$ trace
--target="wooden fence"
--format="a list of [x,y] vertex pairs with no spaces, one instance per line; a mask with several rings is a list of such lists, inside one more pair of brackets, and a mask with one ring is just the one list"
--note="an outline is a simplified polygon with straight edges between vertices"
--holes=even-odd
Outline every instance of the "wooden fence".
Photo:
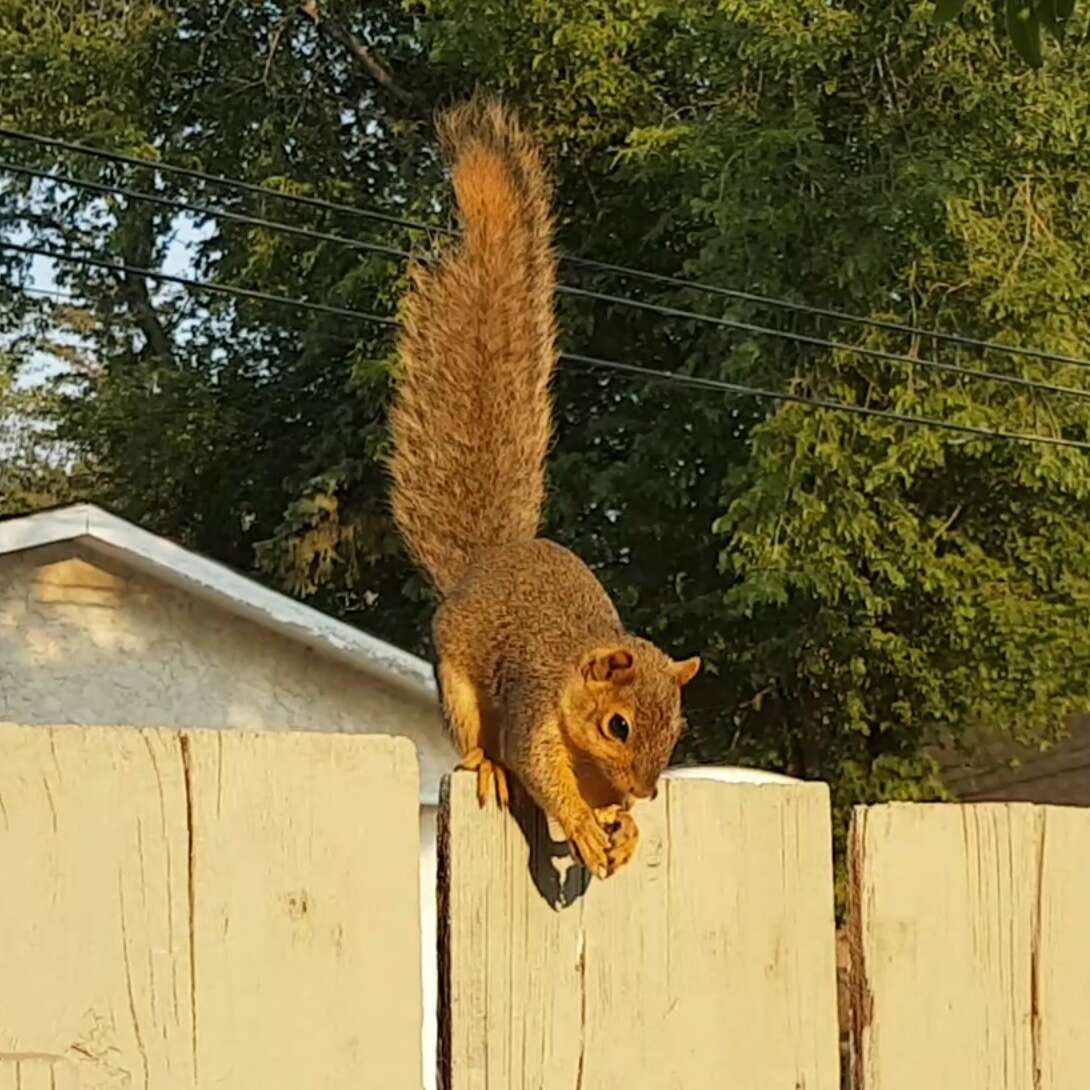
[[850,855],[853,891],[851,921],[854,1085],[862,1090],[919,1090],[930,1087],[958,1090],[1087,1090],[1090,1086],[1090,809],[1011,804],[937,805],[894,804],[858,811],[852,827]]
[[[312,1090],[416,1090],[421,1085],[418,783],[410,743],[371,736],[0,727],[0,1090]],[[608,882],[585,882],[525,803],[513,817],[478,808],[468,775],[447,782],[440,834],[440,1078],[447,1090],[830,1090],[840,1086],[829,804],[822,785],[735,785],[673,780],[640,812],[641,842],[635,864]],[[1090,1085],[1090,812],[1012,804],[965,806],[891,805],[860,810],[851,831],[850,994],[854,1090],[1086,1090]]]

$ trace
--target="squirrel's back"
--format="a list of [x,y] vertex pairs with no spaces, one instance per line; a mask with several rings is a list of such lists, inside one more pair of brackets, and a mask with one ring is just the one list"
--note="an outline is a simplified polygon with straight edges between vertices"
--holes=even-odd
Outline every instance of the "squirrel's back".
[[455,249],[436,265],[416,267],[403,305],[398,374],[391,416],[393,451],[390,461],[393,516],[411,554],[442,594],[456,584],[483,549],[533,539],[539,530],[545,491],[545,462],[552,431],[552,409],[549,385],[556,363],[554,310],[555,260],[552,248],[551,189],[538,153],[511,115],[497,105],[478,102],[449,111],[439,123],[443,144],[453,159],[453,182],[464,232]]
[[[552,541],[539,538],[486,551],[440,607],[436,617],[437,643],[460,660],[477,657],[505,658],[506,666],[526,674],[541,673],[559,680],[575,669],[582,654],[596,645],[623,637],[625,628],[606,590],[588,566],[570,550]],[[474,671],[481,676],[492,678],[495,664],[491,662],[486,670]]]

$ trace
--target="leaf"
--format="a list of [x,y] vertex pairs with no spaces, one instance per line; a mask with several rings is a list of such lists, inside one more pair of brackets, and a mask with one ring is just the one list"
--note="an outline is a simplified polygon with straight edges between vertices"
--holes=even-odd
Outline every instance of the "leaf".
[[1074,0],[1040,0],[1037,11],[1041,23],[1053,36],[1058,41],[1062,41],[1068,20],[1074,8]]
[[936,25],[940,25],[953,19],[961,12],[967,0],[936,0],[932,21]]
[[1016,51],[1028,65],[1034,68],[1041,67],[1042,61],[1040,34],[1040,20],[1036,11],[1028,0],[1007,0],[1006,11],[1006,22],[1011,41]]

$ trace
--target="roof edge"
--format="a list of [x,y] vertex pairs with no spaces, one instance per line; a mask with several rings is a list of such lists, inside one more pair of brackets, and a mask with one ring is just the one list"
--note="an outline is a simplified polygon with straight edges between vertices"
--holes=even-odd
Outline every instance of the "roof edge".
[[78,540],[149,575],[219,604],[291,639],[308,644],[403,690],[406,694],[434,704],[437,692],[430,665],[424,660],[235,571],[94,505],[85,503],[28,514],[0,522],[0,556]]

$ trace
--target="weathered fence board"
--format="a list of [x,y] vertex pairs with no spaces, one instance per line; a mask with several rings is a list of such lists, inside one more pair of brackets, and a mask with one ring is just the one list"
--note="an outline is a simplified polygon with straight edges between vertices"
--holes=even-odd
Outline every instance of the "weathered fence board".
[[856,811],[850,841],[852,904],[851,923],[854,1090],[1085,1090],[1090,1084],[1090,811],[1014,804],[960,806],[895,804]]
[[556,871],[543,823],[520,801],[521,822],[477,803],[472,775],[457,774],[446,783],[440,830],[440,913],[443,1009],[441,1071],[447,1090],[574,1090],[695,1090],[832,1090],[839,1085],[829,804],[824,785],[732,785],[690,780],[665,783],[656,802],[639,807],[641,839],[634,863],[607,881],[567,889],[567,903],[557,908]]
[[0,1090],[230,1087],[416,1090],[420,1085],[420,1005],[418,883],[418,790],[415,754],[408,740],[317,734],[259,734],[7,726],[0,736]]

